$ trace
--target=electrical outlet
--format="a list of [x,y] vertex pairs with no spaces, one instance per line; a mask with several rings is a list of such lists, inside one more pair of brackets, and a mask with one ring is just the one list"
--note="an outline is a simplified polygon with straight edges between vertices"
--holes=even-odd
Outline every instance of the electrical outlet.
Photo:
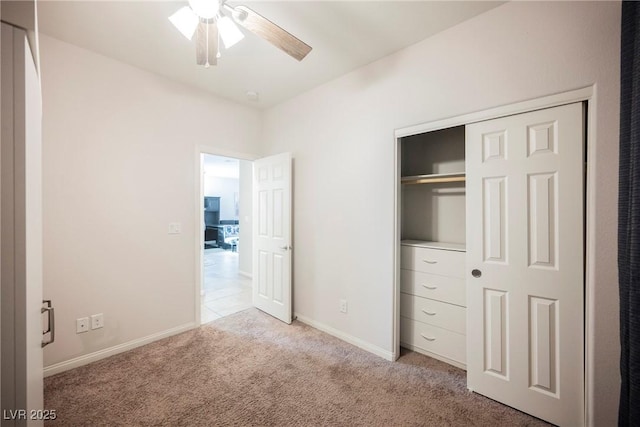
[[347,301],[343,299],[342,298],[339,302],[340,312],[343,313],[347,313],[348,308],[347,303]]
[[91,316],[91,329],[93,330],[101,328],[104,326],[104,320],[103,315],[104,314],[100,313]]
[[88,317],[84,317],[82,318],[78,318],[76,321],[76,332],[77,334],[87,332],[89,331],[89,319]]

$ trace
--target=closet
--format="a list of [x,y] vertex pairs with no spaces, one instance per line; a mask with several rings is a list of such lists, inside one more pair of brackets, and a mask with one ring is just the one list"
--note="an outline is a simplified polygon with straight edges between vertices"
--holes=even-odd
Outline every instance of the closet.
[[400,345],[467,370],[467,386],[471,390],[558,425],[583,425],[585,409],[584,353],[585,189],[585,103],[575,102],[511,115],[500,114],[496,119],[479,120],[459,126],[412,133],[405,131],[398,139],[400,185],[399,200],[399,305]]
[[400,316],[401,345],[463,368],[466,362],[465,347],[466,321],[465,250],[465,126],[452,128],[410,136],[402,139],[400,148],[401,152],[402,215],[401,226],[401,275]]

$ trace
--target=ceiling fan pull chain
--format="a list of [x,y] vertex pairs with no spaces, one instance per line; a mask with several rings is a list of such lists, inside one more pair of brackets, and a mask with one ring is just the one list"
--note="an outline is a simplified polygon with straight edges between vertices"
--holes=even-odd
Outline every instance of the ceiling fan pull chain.
[[220,31],[218,28],[217,37],[217,51],[216,58],[220,58],[221,57],[220,48]]
[[206,25],[206,59],[205,68],[209,68],[210,67],[209,58],[209,25]]

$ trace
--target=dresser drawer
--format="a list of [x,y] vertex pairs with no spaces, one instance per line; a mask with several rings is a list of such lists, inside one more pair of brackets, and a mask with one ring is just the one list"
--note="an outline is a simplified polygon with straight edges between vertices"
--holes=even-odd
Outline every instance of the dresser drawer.
[[462,306],[466,306],[466,283],[464,279],[436,275],[409,270],[401,269],[401,292],[446,302]]
[[465,277],[465,266],[466,252],[443,250],[413,246],[401,245],[401,268],[411,270],[434,274],[463,278]]
[[466,365],[466,339],[465,335],[460,334],[410,319],[401,316],[401,344],[404,343],[425,351],[431,352]]
[[455,305],[403,293],[401,293],[401,316],[462,334],[466,334],[466,309]]

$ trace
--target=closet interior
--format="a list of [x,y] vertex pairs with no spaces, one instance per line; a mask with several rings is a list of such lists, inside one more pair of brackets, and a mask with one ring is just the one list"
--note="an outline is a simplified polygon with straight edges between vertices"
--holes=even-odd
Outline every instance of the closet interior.
[[401,164],[401,247],[400,342],[402,346],[463,368],[466,366],[466,291],[465,278],[465,126],[450,128],[403,137],[400,142]]

